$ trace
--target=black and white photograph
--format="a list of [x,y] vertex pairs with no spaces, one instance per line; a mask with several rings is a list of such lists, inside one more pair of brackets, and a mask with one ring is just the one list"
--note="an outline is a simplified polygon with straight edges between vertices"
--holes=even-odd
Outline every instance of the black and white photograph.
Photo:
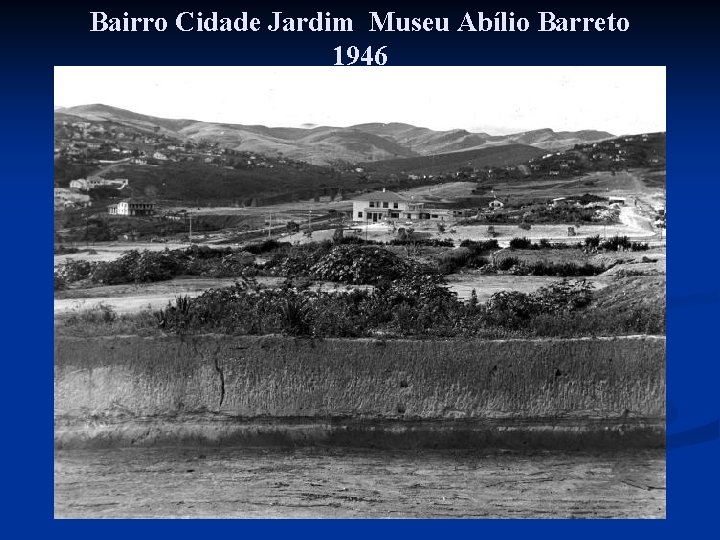
[[327,67],[166,66],[54,66],[54,515],[62,518],[666,518],[666,68],[661,66]]

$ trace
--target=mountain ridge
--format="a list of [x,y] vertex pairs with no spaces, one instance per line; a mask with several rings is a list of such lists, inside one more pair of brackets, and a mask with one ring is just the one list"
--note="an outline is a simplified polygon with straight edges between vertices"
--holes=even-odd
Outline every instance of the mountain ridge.
[[437,130],[400,122],[372,122],[343,127],[334,126],[276,127],[203,121],[192,119],[171,119],[147,115],[98,103],[55,109],[56,121],[77,118],[92,122],[112,122],[144,131],[158,132],[185,140],[207,140],[235,150],[255,152],[271,155],[281,155],[315,164],[326,164],[341,161],[354,163],[416,157],[474,150],[510,144],[522,144],[555,151],[571,147],[576,144],[600,141],[616,137],[610,133],[596,130],[560,131],[545,128],[504,135],[493,135],[482,132],[471,132],[464,129]]

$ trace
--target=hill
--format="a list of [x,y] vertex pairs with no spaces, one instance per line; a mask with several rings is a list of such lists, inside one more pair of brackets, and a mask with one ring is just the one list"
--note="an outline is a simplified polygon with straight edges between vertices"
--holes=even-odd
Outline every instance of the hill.
[[584,143],[599,141],[613,137],[610,133],[588,130],[573,132],[555,132],[549,128],[508,135],[496,136],[485,133],[473,133],[462,129],[442,131],[400,123],[367,123],[347,127],[315,126],[300,128],[206,122],[189,119],[168,119],[145,115],[102,104],[91,104],[56,110],[56,123],[84,121],[132,128],[142,133],[150,133],[192,142],[207,141],[233,150],[283,156],[316,164],[327,164],[342,161],[352,163],[431,155],[512,144],[524,144],[546,149],[561,149]]
[[361,163],[360,166],[364,167],[367,171],[385,174],[420,174],[437,175],[453,173],[464,168],[480,169],[490,167],[500,167],[520,165],[544,154],[544,150],[532,146],[520,144],[508,144],[478,149],[426,156]]

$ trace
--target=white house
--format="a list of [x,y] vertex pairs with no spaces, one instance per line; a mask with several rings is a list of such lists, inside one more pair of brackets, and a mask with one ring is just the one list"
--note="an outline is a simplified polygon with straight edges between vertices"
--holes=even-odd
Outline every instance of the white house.
[[70,188],[73,189],[85,191],[89,190],[88,189],[88,184],[86,179],[82,178],[78,179],[76,179],[71,181],[69,185]]
[[383,189],[382,191],[378,191],[362,195],[353,200],[353,221],[367,221],[376,222],[388,219],[400,219],[402,213],[407,213],[410,202],[410,200],[394,192]]
[[154,215],[156,204],[153,202],[134,199],[129,199],[108,206],[108,214],[113,215],[135,216],[140,215]]
[[164,154],[160,152],[156,152],[151,156],[155,159],[160,161],[164,161],[168,159],[168,157]]
[[411,220],[419,220],[430,219],[443,221],[447,218],[458,217],[464,217],[471,214],[469,210],[426,208],[424,202],[402,196],[394,192],[383,189],[383,190],[361,195],[353,200],[353,221],[370,222],[377,222],[396,219]]
[[494,209],[492,210],[500,209],[504,207],[504,203],[498,199],[496,198],[489,202],[489,208]]

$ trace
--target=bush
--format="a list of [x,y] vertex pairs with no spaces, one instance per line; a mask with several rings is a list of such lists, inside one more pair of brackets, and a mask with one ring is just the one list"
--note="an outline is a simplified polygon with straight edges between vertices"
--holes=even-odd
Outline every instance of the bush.
[[593,235],[595,236],[590,236],[585,238],[584,242],[586,247],[591,248],[598,248],[601,240],[599,235]]
[[171,279],[180,275],[191,275],[215,277],[230,277],[255,274],[254,261],[250,254],[231,250],[230,248],[216,249],[205,246],[192,246],[186,249],[170,250],[166,249],[160,252],[147,251],[139,252],[135,250],[127,252],[117,259],[112,261],[91,262],[83,260],[67,261],[59,267],[56,273],[56,289],[65,287],[70,283],[89,278],[94,283],[109,285],[138,282],[151,282]]
[[509,244],[510,248],[517,249],[529,249],[532,247],[532,243],[530,239],[524,237],[520,238],[516,237],[516,238],[511,239]]
[[394,253],[378,247],[363,247],[346,245],[335,247],[328,253],[320,258],[310,269],[310,274],[318,279],[353,284],[377,284],[383,281],[396,279],[413,273],[421,269],[417,265],[399,258]]
[[397,238],[388,242],[388,245],[400,246],[411,245],[429,247],[453,247],[454,243],[452,239],[438,239],[428,238],[406,239]]
[[443,253],[440,257],[438,263],[438,268],[440,273],[445,275],[450,274],[464,267],[473,268],[480,268],[489,263],[488,259],[479,254],[482,252],[477,252],[465,247],[460,247]]
[[529,319],[541,315],[559,315],[579,310],[590,304],[592,286],[584,281],[572,283],[564,281],[545,286],[530,294],[523,293],[516,291],[503,291],[493,294],[485,306],[485,317],[488,322],[497,326],[505,326],[513,329],[518,328]]
[[284,245],[290,245],[285,242],[281,243],[274,239],[268,239],[263,242],[245,245],[243,249],[248,252],[252,254],[257,255],[266,253],[277,250],[280,247]]
[[649,245],[647,243],[631,242],[627,236],[621,236],[617,235],[605,241],[604,241],[599,244],[600,249],[611,251],[625,250],[634,251],[644,251],[649,249]]
[[575,277],[584,276],[591,276],[598,275],[606,270],[605,266],[586,263],[580,265],[572,262],[554,263],[548,263],[540,261],[534,263],[523,265],[527,270],[526,275],[541,276]]
[[347,245],[381,245],[384,243],[377,241],[368,239],[368,241],[359,236],[344,236],[339,239],[334,239],[334,244]]
[[[195,299],[179,298],[155,314],[155,324],[163,330],[181,333],[190,332],[215,332],[239,334],[259,334],[282,333],[299,336],[326,337],[365,337],[380,334],[390,336],[429,337],[482,336],[487,337],[568,336],[643,332],[664,333],[664,314],[661,310],[633,309],[624,311],[613,308],[587,310],[592,298],[591,286],[584,281],[552,283],[529,294],[513,291],[504,291],[493,295],[485,305],[478,305],[476,295],[467,303],[460,302],[445,286],[440,276],[426,275],[413,275],[379,283],[374,290],[326,291],[298,287],[289,282],[281,289],[259,289],[244,281],[228,288],[208,291]],[[105,324],[96,314],[97,324]]]
[[498,270],[505,271],[509,270],[515,266],[520,264],[519,258],[515,257],[505,257],[496,262],[495,266]]
[[499,249],[499,245],[497,240],[493,239],[484,241],[463,240],[459,246],[468,248],[477,253],[486,252]]
[[61,264],[55,272],[55,285],[56,289],[65,287],[67,284],[88,278],[93,271],[94,265],[88,261],[84,260],[67,260]]

